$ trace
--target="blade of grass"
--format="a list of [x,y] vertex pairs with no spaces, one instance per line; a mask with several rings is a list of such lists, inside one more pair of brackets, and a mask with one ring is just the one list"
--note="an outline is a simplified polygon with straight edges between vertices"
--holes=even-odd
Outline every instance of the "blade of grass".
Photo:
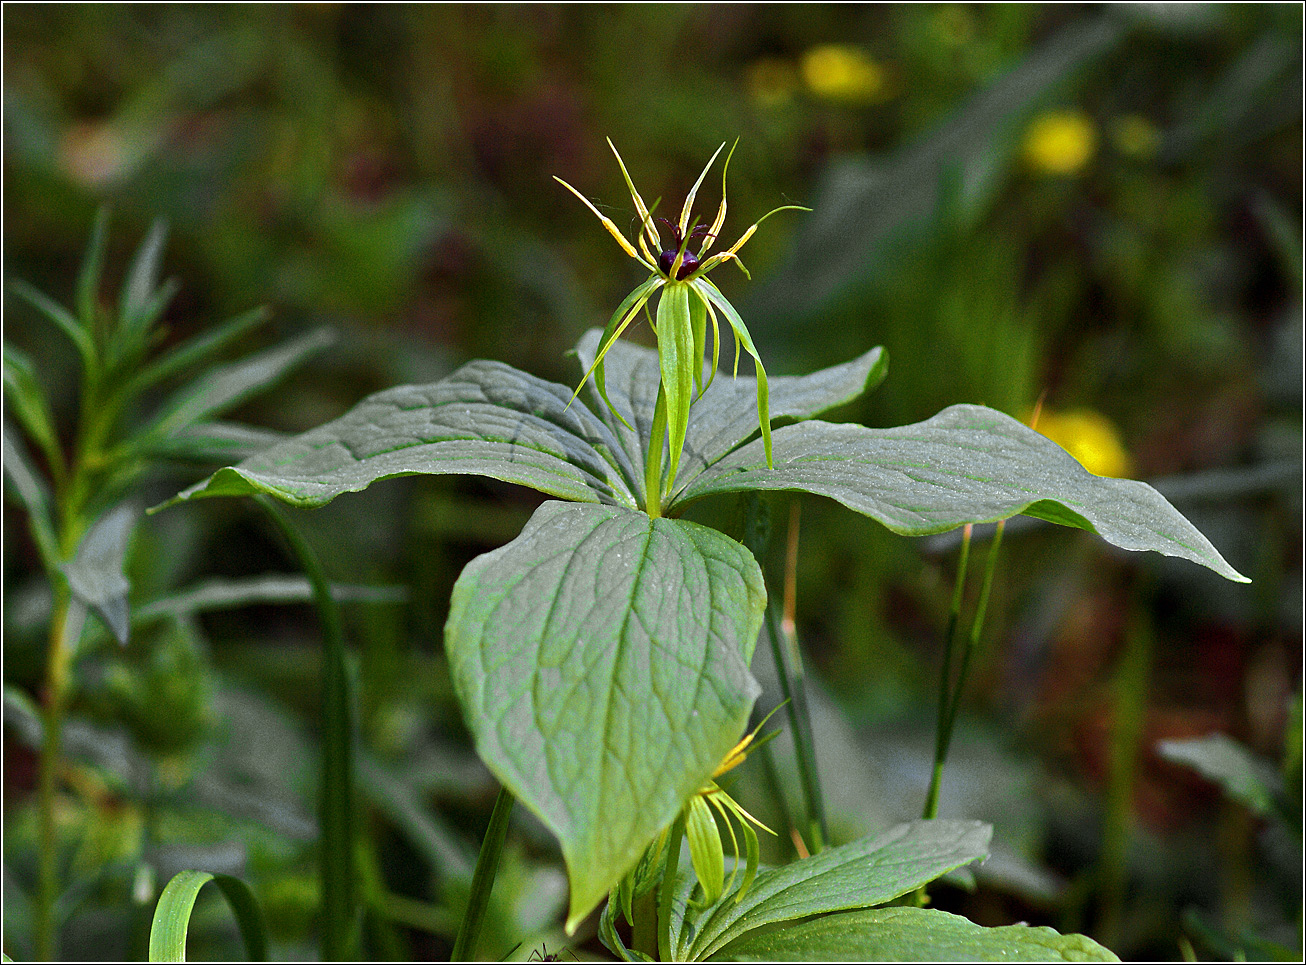
[[258,902],[248,885],[236,877],[187,869],[175,875],[164,889],[155,910],[149,938],[149,962],[186,962],[186,940],[191,915],[200,890],[210,881],[217,885],[232,910],[244,942],[248,960],[267,961],[267,930]]
[[346,661],[346,648],[340,611],[316,553],[270,496],[254,496],[291,548],[312,585],[314,602],[325,640],[323,660],[323,754],[320,805],[320,867],[323,911],[322,918],[322,952],[324,960],[354,960],[359,931],[358,906],[354,865],[353,722]]
[[452,953],[451,961],[469,961],[474,959],[478,938],[488,905],[504,844],[515,798],[506,787],[501,787],[493,809],[473,875],[467,907]]

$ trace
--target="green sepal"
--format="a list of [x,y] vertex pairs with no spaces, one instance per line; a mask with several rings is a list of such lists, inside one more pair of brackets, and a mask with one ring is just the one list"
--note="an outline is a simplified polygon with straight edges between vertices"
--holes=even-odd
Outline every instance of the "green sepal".
[[693,337],[693,356],[695,363],[693,367],[694,386],[697,397],[701,398],[706,388],[703,382],[703,361],[705,349],[707,314],[707,304],[701,297],[697,297],[697,291],[694,290],[695,297],[688,298],[688,303],[691,320]]
[[718,827],[709,807],[702,795],[696,794],[689,801],[686,825],[686,836],[689,846],[692,863],[704,894],[700,907],[709,907],[718,901],[724,889],[724,855]]
[[[675,480],[686,436],[693,387],[693,355],[694,343],[689,305],[689,286],[684,283],[667,283],[658,304],[658,347],[662,383],[666,397],[669,446],[668,479]],[[701,370],[701,354],[698,366]]]
[[736,310],[707,277],[700,277],[690,282],[697,292],[723,313],[733,329],[736,340],[735,372],[737,372],[740,345],[754,359],[757,379],[757,401],[759,420],[768,468],[773,468],[771,432],[769,413],[769,392],[766,372],[746,326]]
[[572,395],[573,402],[592,374],[599,394],[608,408],[626,428],[635,431],[611,402],[607,394],[603,361],[604,357],[611,346],[644,307],[651,295],[666,282],[661,276],[653,275],[626,296],[611,317],[604,329],[594,361]]

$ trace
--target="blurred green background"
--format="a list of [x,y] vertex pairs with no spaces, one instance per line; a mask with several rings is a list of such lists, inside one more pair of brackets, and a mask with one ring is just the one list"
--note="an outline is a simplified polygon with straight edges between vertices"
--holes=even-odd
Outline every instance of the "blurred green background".
[[[924,419],[951,402],[982,402],[1026,419],[1041,400],[1040,426],[1098,472],[1152,480],[1254,584],[1244,587],[1160,556],[1123,557],[1076,530],[1010,528],[982,654],[950,760],[940,815],[993,821],[996,847],[973,887],[942,887],[935,902],[987,925],[1023,921],[1086,931],[1125,957],[1260,956],[1301,941],[1300,826],[1258,816],[1156,750],[1158,741],[1225,732],[1287,773],[1288,792],[1300,794],[1302,313],[1302,10],[1296,5],[1088,7],[1032,5],[305,6],[5,5],[4,19],[4,272],[68,302],[96,209],[112,208],[108,277],[115,280],[156,216],[172,228],[164,269],[183,285],[167,316],[171,342],[260,303],[274,316],[249,349],[327,324],[337,343],[238,416],[276,431],[306,430],[392,383],[433,381],[471,357],[493,357],[559,382],[580,377],[568,348],[640,279],[640,271],[552,176],[565,177],[625,229],[636,223],[605,136],[615,141],[643,194],[674,208],[713,149],[735,139],[726,240],[779,203],[815,209],[771,218],[744,251],[753,282],[725,266],[715,277],[746,319],[770,373],[797,374],[885,344],[891,360],[887,382],[839,416],[880,426]],[[239,874],[253,885],[271,920],[277,957],[313,955],[317,898],[314,807],[319,638],[311,609],[266,606],[214,613],[91,650],[77,664],[59,820],[65,958],[142,957],[155,889],[185,866]],[[403,587],[407,602],[350,606],[359,700],[368,953],[379,958],[447,958],[495,786],[470,749],[444,666],[441,633],[452,583],[467,560],[514,537],[540,497],[484,480],[398,479],[298,517],[339,581]],[[956,540],[905,541],[827,502],[774,499],[773,586],[784,584],[784,536],[797,524],[796,614],[814,693],[818,747],[840,839],[918,815],[927,783],[937,674]],[[49,598],[20,509],[5,501],[4,951],[29,955],[35,759],[24,709],[40,692]],[[208,579],[294,570],[250,506],[219,499],[152,516],[137,530],[130,570],[136,603]],[[483,947],[496,956],[560,948],[565,879],[551,837],[519,812]],[[76,357],[7,288],[4,339],[33,355],[64,426],[75,415]],[[191,938],[195,957],[241,954],[224,908],[203,898]],[[208,471],[178,464],[146,493],[156,503]],[[697,515],[738,535],[741,508],[723,500]],[[602,952],[589,925],[575,954]],[[700,202],[714,207],[720,182],[708,177]],[[741,795],[762,782],[745,767]]]

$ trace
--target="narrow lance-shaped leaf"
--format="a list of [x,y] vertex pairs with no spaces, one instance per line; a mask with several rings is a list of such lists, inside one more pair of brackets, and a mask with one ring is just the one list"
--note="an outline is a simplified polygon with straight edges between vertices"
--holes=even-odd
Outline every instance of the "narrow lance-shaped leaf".
[[742,733],[759,688],[747,670],[761,622],[765,591],[757,564],[745,548],[707,527],[614,507],[546,502],[515,541],[468,564],[454,588],[445,645],[457,694],[480,755],[499,780],[559,838],[571,881],[569,931],[604,898],[705,781]]
[[97,357],[95,345],[91,335],[68,310],[34,287],[21,280],[12,280],[9,288],[26,301],[60,329],[72,341],[78,352],[86,372],[94,371],[97,364]]
[[[658,306],[658,347],[662,384],[666,396],[669,455],[667,479],[675,481],[686,434],[692,398],[694,371],[702,369],[702,356],[694,354],[695,345],[689,306],[689,285],[674,282],[664,288]],[[651,445],[660,445],[661,440],[652,440]]]
[[159,269],[167,239],[168,227],[165,219],[157,219],[136,253],[129,269],[120,296],[120,315],[123,325],[136,336],[149,320],[147,311],[155,297]]
[[178,390],[164,404],[160,413],[143,435],[166,434],[229,408],[252,395],[269,387],[310,355],[335,341],[334,336],[327,328],[319,330],[205,374],[193,383]]
[[757,411],[767,465],[772,465],[772,435],[770,421],[768,381],[764,366],[745,324],[735,309],[710,280],[704,277],[692,282],[698,292],[726,317],[736,337],[736,371],[738,364],[738,346],[742,345],[754,360],[756,371]]
[[128,383],[127,396],[134,396],[145,389],[211,357],[241,336],[269,319],[270,314],[266,307],[258,307],[226,321],[213,330],[194,337],[171,349],[143,367]]
[[968,523],[990,522],[1022,514],[1094,532],[1115,546],[1132,551],[1150,550],[1196,562],[1231,580],[1246,582],[1223,558],[1208,540],[1154,489],[1142,482],[1093,476],[1055,443],[1007,415],[979,406],[957,404],[920,424],[884,429],[810,421],[775,431],[775,469],[766,469],[761,446],[755,441],[730,454],[692,481],[679,498],[680,505],[710,494],[756,490],[799,490],[830,497],[904,535],[920,536],[946,531]]
[[6,398],[25,430],[56,467],[61,465],[62,457],[46,395],[36,376],[34,365],[26,354],[6,344],[3,348],[3,380]]

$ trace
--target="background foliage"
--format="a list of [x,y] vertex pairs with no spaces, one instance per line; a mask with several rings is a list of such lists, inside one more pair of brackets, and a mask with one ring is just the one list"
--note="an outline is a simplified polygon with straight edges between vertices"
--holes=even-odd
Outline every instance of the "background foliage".
[[[550,176],[563,175],[625,227],[624,188],[602,138],[612,136],[645,193],[676,200],[720,141],[742,136],[730,170],[732,224],[792,201],[816,211],[773,218],[749,245],[754,284],[721,274],[773,374],[795,374],[886,345],[889,379],[843,416],[879,426],[926,418],[951,402],[981,402],[1023,418],[1043,398],[1042,427],[1098,471],[1152,480],[1255,583],[1247,588],[1162,557],[1123,558],[1075,531],[1010,527],[984,649],[949,765],[940,814],[994,823],[994,853],[972,889],[940,888],[935,903],[986,925],[1022,920],[1088,933],[1124,956],[1235,955],[1300,941],[1300,825],[1217,791],[1220,776],[1156,745],[1219,731],[1287,771],[1286,795],[1300,788],[1301,540],[1301,9],[1288,4],[1127,11],[1063,6],[361,7],[317,4],[288,7],[12,6],[4,10],[4,273],[67,301],[97,206],[113,207],[107,277],[116,280],[155,216],[172,226],[163,268],[183,285],[166,318],[174,342],[260,303],[274,316],[248,350],[329,324],[338,342],[238,416],[277,431],[299,431],[338,415],[372,389],[436,379],[470,357],[491,357],[563,383],[580,374],[564,352],[637,281],[627,258]],[[156,889],[181,867],[242,876],[264,905],[277,957],[310,952],[317,927],[313,797],[321,646],[308,608],[267,604],[139,630],[124,651],[106,642],[78,662],[60,819],[65,958],[142,957]],[[408,600],[347,606],[358,683],[365,846],[356,864],[369,909],[365,947],[376,957],[446,957],[495,788],[469,748],[440,644],[453,582],[467,560],[516,536],[540,497],[486,480],[431,478],[380,485],[299,518],[338,581],[405,586]],[[793,587],[838,840],[918,815],[928,778],[935,681],[955,540],[906,541],[825,501],[804,500]],[[49,600],[21,512],[5,501],[4,951],[28,952],[24,907],[34,875],[33,760],[23,709],[39,693]],[[252,507],[226,500],[169,510],[139,526],[128,569],[137,602],[209,577],[246,577],[294,568]],[[566,889],[553,839],[519,813],[482,948],[556,949]],[[6,288],[4,340],[30,354],[62,428],[73,417],[76,357]],[[239,938],[221,901],[203,892],[191,931],[192,952],[239,956]],[[782,586],[790,503],[777,497],[769,576]],[[740,536],[740,508],[724,497],[694,510]],[[180,463],[148,496],[165,499],[207,471]],[[743,770],[740,798],[766,821],[760,775]]]

